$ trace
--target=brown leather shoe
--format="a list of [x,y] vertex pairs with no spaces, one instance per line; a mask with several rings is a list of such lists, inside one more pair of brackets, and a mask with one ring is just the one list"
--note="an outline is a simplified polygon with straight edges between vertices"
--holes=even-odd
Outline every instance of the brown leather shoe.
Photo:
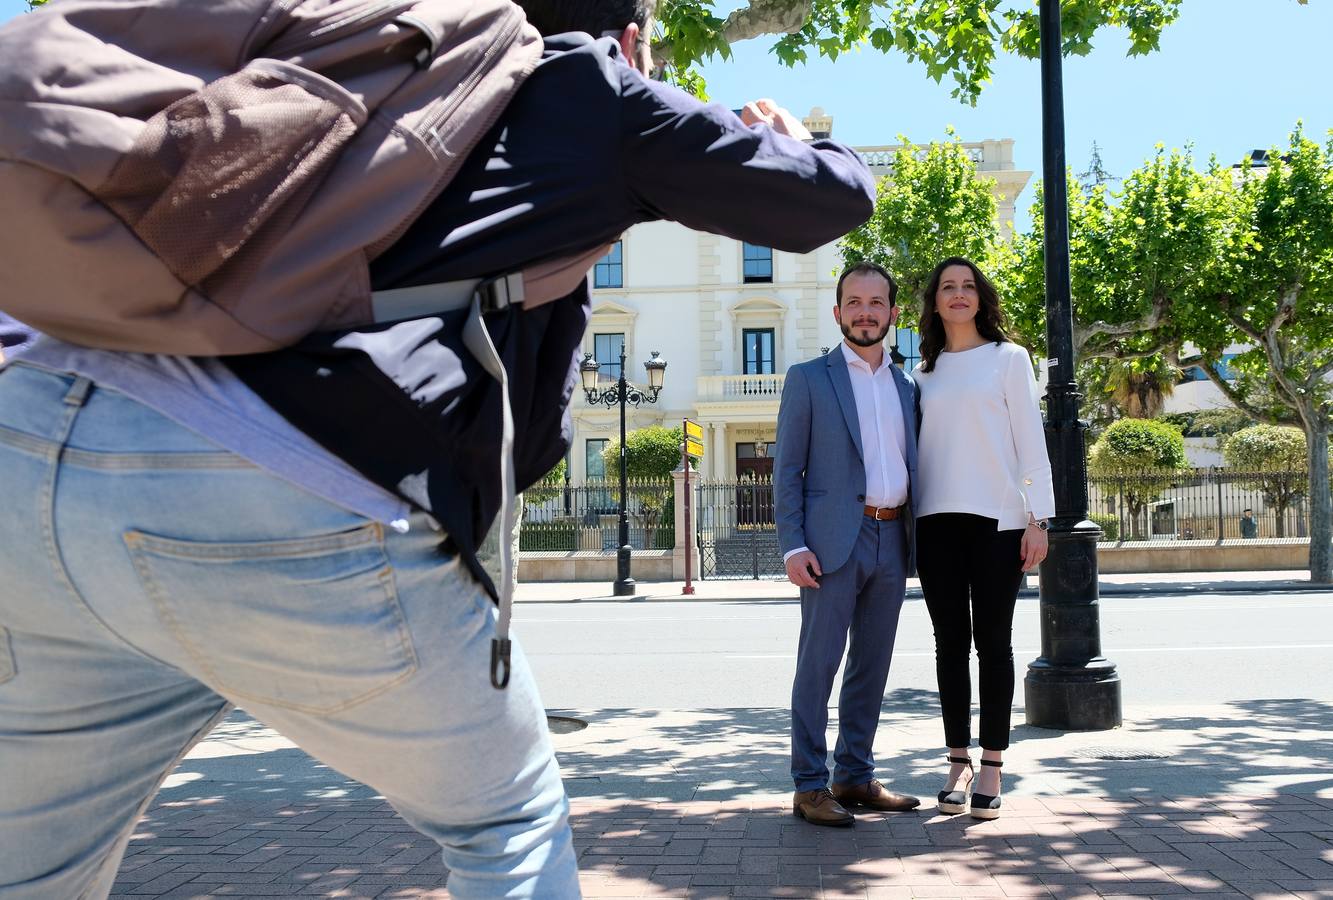
[[854,816],[840,805],[827,787],[815,790],[794,793],[793,802],[793,811],[794,815],[816,825],[840,827],[853,825]]
[[919,798],[890,791],[877,780],[873,779],[865,784],[851,786],[834,784],[831,793],[838,802],[847,806],[857,805],[880,811],[907,811],[920,806]]

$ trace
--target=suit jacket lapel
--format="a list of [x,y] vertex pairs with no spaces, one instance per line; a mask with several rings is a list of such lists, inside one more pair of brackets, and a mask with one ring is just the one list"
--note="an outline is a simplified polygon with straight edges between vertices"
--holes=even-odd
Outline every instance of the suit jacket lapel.
[[895,382],[900,400],[900,405],[904,423],[904,433],[907,438],[907,461],[909,465],[913,462],[916,453],[917,431],[915,402],[909,377],[895,366],[892,374]]
[[840,345],[831,350],[826,357],[829,374],[839,404],[859,457],[864,461],[864,451],[854,395],[849,376],[847,364]]

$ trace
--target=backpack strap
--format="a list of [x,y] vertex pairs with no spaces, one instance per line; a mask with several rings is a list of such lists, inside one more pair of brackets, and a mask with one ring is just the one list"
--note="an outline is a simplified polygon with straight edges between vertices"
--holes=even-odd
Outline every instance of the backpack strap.
[[483,320],[484,314],[524,303],[523,280],[521,272],[483,281],[467,280],[375,292],[371,295],[376,322],[398,321],[467,308],[469,312],[463,331],[463,343],[470,353],[500,385],[502,398],[501,449],[501,508],[498,522],[499,532],[500,579],[496,587],[499,597],[499,613],[491,656],[491,682],[496,689],[505,689],[510,679],[511,642],[509,635],[513,601],[512,558],[513,547],[509,538],[513,531],[517,512],[513,450],[514,430],[507,373]]

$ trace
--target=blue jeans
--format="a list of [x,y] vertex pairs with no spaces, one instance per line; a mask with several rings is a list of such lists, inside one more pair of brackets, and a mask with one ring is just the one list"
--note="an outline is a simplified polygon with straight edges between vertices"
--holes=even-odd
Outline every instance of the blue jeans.
[[400,535],[291,486],[129,398],[86,381],[17,364],[0,371],[0,899],[106,897],[135,821],[179,759],[237,703],[331,767],[380,791],[407,821],[441,845],[453,897],[579,897],[567,804],[531,672],[516,645],[508,690],[496,691],[488,680],[494,606],[420,516]]
[[847,563],[819,578],[820,589],[801,588],[801,626],[792,696],[792,776],[796,791],[810,791],[828,785],[827,744],[828,701],[846,647],[846,664],[839,696],[838,738],[834,751],[833,783],[854,786],[870,782],[876,770],[873,747],[905,592],[906,572],[906,542],[902,520],[882,521],[863,516],[856,543]]

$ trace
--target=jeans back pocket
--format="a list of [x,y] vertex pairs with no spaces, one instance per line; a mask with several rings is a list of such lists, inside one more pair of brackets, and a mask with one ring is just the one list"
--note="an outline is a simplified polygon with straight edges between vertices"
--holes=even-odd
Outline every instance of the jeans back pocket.
[[140,579],[166,624],[200,668],[199,677],[227,697],[322,714],[340,711],[388,689],[416,672],[417,659],[402,612],[379,524],[370,523],[349,531],[309,538],[252,542],[206,542],[179,540],[132,531],[123,535]]

